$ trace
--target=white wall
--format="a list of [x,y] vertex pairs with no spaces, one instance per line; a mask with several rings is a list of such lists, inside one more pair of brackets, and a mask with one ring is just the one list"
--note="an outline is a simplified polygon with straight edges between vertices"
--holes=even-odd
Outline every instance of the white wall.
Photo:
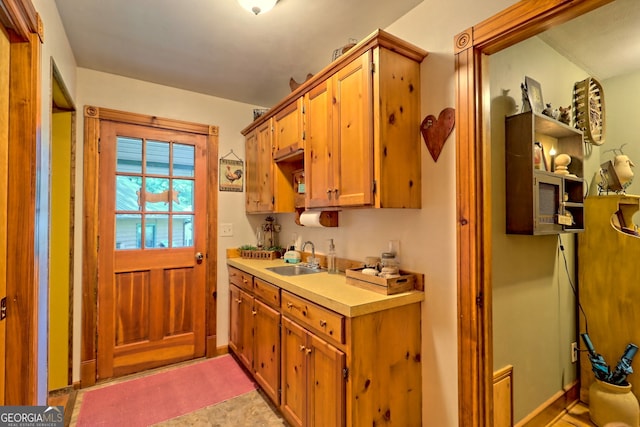
[[[425,273],[425,299],[422,316],[423,426],[457,426],[458,420],[457,309],[455,132],[455,128],[436,163],[423,145],[422,151],[422,210],[401,210],[397,209],[344,211],[339,214],[340,226],[336,229],[305,229],[292,225],[292,215],[280,215],[279,220],[283,225],[281,243],[288,244],[293,231],[302,235],[304,240],[313,240],[319,252],[327,252],[329,238],[335,238],[337,256],[357,260],[386,250],[388,240],[392,239],[401,241],[400,265],[404,268]],[[454,57],[453,52],[455,35],[516,2],[510,0],[477,2],[470,0],[460,0],[445,2],[426,0],[406,15],[387,28],[389,32],[430,52],[421,65],[422,105],[422,118],[431,113],[437,116],[444,107],[455,107]]]
[[46,42],[42,44],[41,63],[41,126],[39,135],[40,145],[38,160],[41,169],[36,179],[37,192],[36,221],[38,232],[36,236],[36,248],[38,291],[38,346],[37,395],[37,402],[42,405],[46,404],[48,392],[47,374],[48,368],[48,326],[49,250],[50,202],[49,198],[51,157],[51,110],[52,68],[54,62],[71,95],[75,95],[75,74],[76,64],[54,2],[43,0],[32,0],[43,22]]
[[[77,104],[79,109],[86,105],[91,105],[100,107],[218,126],[219,130],[219,157],[225,155],[232,149],[240,157],[244,159],[244,137],[239,132],[252,121],[253,110],[254,106],[196,93],[82,68],[77,69]],[[226,248],[239,246],[253,237],[252,227],[244,214],[244,192],[218,192],[218,223],[233,223],[233,237],[219,237],[218,244],[218,296],[217,329],[218,345],[226,345],[228,341],[228,280],[226,265]],[[81,333],[74,332],[74,350],[78,353],[74,360],[74,381],[79,378],[78,365]],[[83,120],[80,116],[77,125],[77,159],[82,159]],[[76,301],[79,305],[81,299],[80,284],[81,273],[76,273]],[[79,181],[76,187],[78,200],[82,195],[82,185]],[[81,251],[78,241],[76,243],[76,251]],[[77,224],[76,230],[81,230],[81,224]],[[80,182],[82,177],[80,172],[78,179]]]
[[[345,211],[340,214],[340,227],[334,230],[313,229],[301,232],[293,224],[292,215],[280,215],[279,222],[283,225],[282,242],[286,244],[293,229],[316,242],[320,253],[327,250],[326,239],[335,237],[338,256],[356,259],[385,250],[388,239],[401,240],[401,265],[405,268],[423,272],[426,277],[426,297],[422,315],[423,405],[423,425],[456,426],[458,421],[456,254],[455,169],[455,129],[436,163],[424,147],[422,151],[423,208],[419,210],[366,210]],[[81,276],[81,206],[82,177],[81,168],[83,132],[82,106],[92,105],[220,126],[220,156],[232,149],[244,159],[244,140],[239,131],[250,123],[253,106],[157,85],[71,66],[66,38],[61,26],[49,23],[60,19],[53,13],[44,18],[48,33],[45,44],[51,50],[60,41],[67,46],[56,50],[56,60],[64,63],[63,74],[79,109],[76,138],[78,166],[76,189],[76,266],[75,275],[74,382],[79,379]],[[446,2],[426,0],[386,29],[390,32],[431,52],[421,66],[422,98],[422,117],[431,114],[437,115],[444,107],[455,107],[455,93],[453,41],[456,34],[513,4],[516,0],[454,0]],[[248,218],[244,214],[244,193],[219,193],[218,223],[234,223],[234,237],[219,239],[218,300],[218,342],[225,345],[228,331],[225,249],[253,241],[253,226],[265,218],[255,215]],[[50,11],[54,3],[47,0],[34,0],[37,10]],[[43,124],[43,134],[49,127]]]

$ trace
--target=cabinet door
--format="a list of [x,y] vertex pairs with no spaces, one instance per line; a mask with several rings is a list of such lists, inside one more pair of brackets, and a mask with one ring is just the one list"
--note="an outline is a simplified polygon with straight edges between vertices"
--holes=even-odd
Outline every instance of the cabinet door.
[[320,207],[329,206],[333,204],[332,162],[334,157],[331,141],[331,112],[332,104],[331,100],[330,81],[324,81],[306,94],[305,101],[305,131],[306,137],[305,154],[305,202],[307,207]]
[[259,175],[258,164],[258,146],[257,131],[252,131],[250,134],[246,135],[245,144],[245,154],[246,158],[245,173],[245,185],[246,189],[245,200],[245,209],[247,213],[255,212],[259,198],[259,188],[258,179]]
[[250,295],[231,284],[230,289],[230,347],[242,363],[250,370],[252,369],[253,355],[253,318],[252,311],[253,299]]
[[303,98],[300,97],[274,116],[273,129],[274,127],[274,145],[273,160],[279,160],[288,157],[300,151],[304,148],[303,143],[303,121],[302,117],[303,102]]
[[241,325],[240,309],[240,305],[242,301],[239,293],[240,289],[234,285],[230,285],[229,292],[229,312],[230,316],[229,335],[229,348],[237,355],[239,355],[241,351],[242,343],[241,329],[243,325]]
[[282,338],[282,382],[281,409],[286,419],[291,425],[301,427],[306,417],[307,391],[307,372],[306,353],[307,335],[305,330],[282,316],[283,333]]
[[272,140],[271,121],[269,120],[259,127],[253,132],[246,137],[245,147],[246,165],[246,212],[251,213],[273,212],[273,198],[274,200],[272,161]]
[[372,94],[373,88],[371,72],[372,53],[368,51],[336,73],[333,79],[334,90],[333,121],[334,166],[333,171],[334,187],[337,191],[338,204],[342,206],[359,205],[369,205],[373,203],[373,115]]
[[254,374],[256,379],[266,393],[272,400],[275,404],[279,404],[279,395],[278,397],[280,366],[280,313],[270,308],[259,300],[255,299],[253,312],[254,318]]
[[258,212],[269,212],[273,211],[274,192],[273,185],[272,138],[272,125],[270,120],[257,129],[258,173],[258,191],[259,195]]
[[339,427],[345,425],[345,382],[343,372],[345,365],[345,356],[342,352],[316,336],[309,334],[309,340],[307,356],[309,383],[309,426],[334,426]]

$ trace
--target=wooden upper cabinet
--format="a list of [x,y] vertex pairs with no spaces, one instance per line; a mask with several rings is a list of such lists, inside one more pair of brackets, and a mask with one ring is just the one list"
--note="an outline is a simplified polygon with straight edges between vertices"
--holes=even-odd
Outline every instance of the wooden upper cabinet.
[[305,97],[305,124],[306,144],[305,153],[306,203],[308,208],[335,206],[373,206],[381,208],[421,208],[421,145],[419,132],[420,122],[420,75],[418,62],[383,47],[377,47],[364,53],[340,69],[330,78],[311,89]]
[[373,169],[372,104],[371,52],[367,51],[341,69],[334,75],[309,91],[305,98],[305,118],[307,141],[305,152],[306,207],[351,206],[372,205],[374,180]]
[[318,207],[331,206],[333,199],[333,194],[331,190],[334,186],[333,181],[333,161],[334,155],[331,137],[331,119],[332,97],[330,89],[330,81],[323,81],[307,93],[305,97],[305,116],[306,142],[304,158],[305,182],[305,201],[306,207]]
[[420,208],[421,204],[420,63],[427,56],[426,52],[379,29],[311,78],[263,117],[242,132],[246,135],[265,121],[272,120],[274,125],[274,168],[276,193],[275,211],[289,212],[293,202],[278,199],[295,197],[290,167],[284,165],[305,158],[294,167],[304,167],[305,179],[305,208],[364,206],[383,208]]
[[272,151],[272,130],[271,121],[269,120],[250,133],[246,135],[245,147],[246,165],[246,213],[268,213],[273,211],[274,207],[274,193],[273,174]]
[[273,159],[277,161],[290,158],[296,156],[302,157],[304,137],[303,124],[303,97],[299,97],[284,108],[274,116],[273,120],[274,136],[274,146]]
[[373,145],[373,132],[372,101],[373,97],[372,76],[372,53],[368,51],[337,72],[331,81],[332,91],[332,142],[334,155],[332,159],[333,197],[334,204],[338,206],[352,206],[371,205],[373,201],[374,182],[373,165],[374,160]]

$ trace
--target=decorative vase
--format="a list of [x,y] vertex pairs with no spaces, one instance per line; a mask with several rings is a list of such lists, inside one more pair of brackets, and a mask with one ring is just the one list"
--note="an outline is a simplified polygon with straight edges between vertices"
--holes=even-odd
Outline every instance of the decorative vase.
[[631,384],[624,386],[615,385],[595,379],[589,389],[589,406],[590,418],[597,426],[601,427],[610,422],[623,422],[632,427],[638,427],[640,418],[640,406],[636,397],[631,391]]

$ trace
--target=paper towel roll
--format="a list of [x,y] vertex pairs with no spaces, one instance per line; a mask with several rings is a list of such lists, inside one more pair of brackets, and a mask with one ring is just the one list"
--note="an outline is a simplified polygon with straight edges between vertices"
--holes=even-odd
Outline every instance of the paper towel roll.
[[303,211],[300,216],[300,224],[304,226],[311,227],[324,227],[321,223],[321,219],[322,211]]

